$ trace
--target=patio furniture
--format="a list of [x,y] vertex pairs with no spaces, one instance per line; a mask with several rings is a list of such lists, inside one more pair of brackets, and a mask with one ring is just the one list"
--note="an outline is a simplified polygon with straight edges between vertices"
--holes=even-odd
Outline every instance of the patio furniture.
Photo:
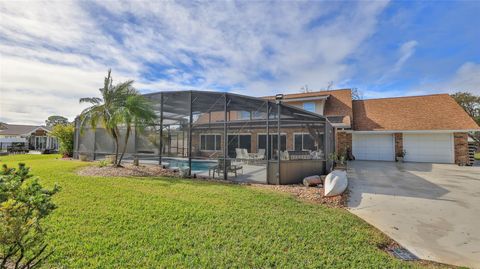
[[288,151],[280,151],[280,160],[290,160],[290,155]]
[[242,148],[237,148],[235,149],[236,155],[236,159],[242,159],[240,160],[247,159],[249,158],[248,153],[245,157],[244,152]]
[[247,149],[241,148],[236,148],[236,159],[241,159],[239,160],[245,161],[248,163],[250,163],[250,161],[255,160],[255,155],[252,153],[248,153]]
[[252,155],[253,159],[257,160],[261,160],[265,159],[265,149],[258,149],[258,152],[256,153],[252,153]]
[[224,167],[226,166],[227,174],[230,173],[228,172],[234,173],[235,177],[237,177],[237,171],[241,170],[243,175],[243,166],[239,165],[235,165],[231,163],[231,160],[218,159],[218,164],[214,166],[209,169],[209,178],[212,171],[213,173],[212,177],[215,178],[215,173],[219,174],[217,175],[219,176],[224,173]]

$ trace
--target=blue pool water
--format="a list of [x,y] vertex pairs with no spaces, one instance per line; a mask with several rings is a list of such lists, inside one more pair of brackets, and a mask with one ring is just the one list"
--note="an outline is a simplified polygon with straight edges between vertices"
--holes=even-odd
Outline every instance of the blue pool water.
[[[218,163],[215,161],[214,161],[192,160],[192,171],[207,171],[212,167],[216,165]],[[162,158],[162,162],[169,163],[169,167],[178,167],[183,168],[188,167],[188,160],[174,159],[166,158]]]

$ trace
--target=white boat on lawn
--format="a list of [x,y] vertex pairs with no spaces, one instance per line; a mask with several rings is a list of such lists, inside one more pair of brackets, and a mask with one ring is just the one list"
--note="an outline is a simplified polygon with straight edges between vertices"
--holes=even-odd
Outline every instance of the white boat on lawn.
[[324,186],[325,196],[334,196],[342,194],[346,189],[348,185],[348,182],[347,175],[346,171],[340,170],[334,170],[326,176],[324,183]]

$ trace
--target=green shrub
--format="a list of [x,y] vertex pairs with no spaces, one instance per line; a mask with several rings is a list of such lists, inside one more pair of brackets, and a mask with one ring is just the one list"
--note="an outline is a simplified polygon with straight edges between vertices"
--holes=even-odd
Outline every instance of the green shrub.
[[74,128],[73,124],[59,124],[54,126],[51,135],[57,138],[59,142],[59,151],[63,156],[67,156],[70,157],[73,155],[74,137],[75,128]]
[[101,160],[98,162],[98,166],[101,167],[105,167],[109,165],[110,164],[112,163],[107,160]]
[[19,164],[18,169],[9,168],[4,164],[0,173],[0,268],[32,268],[37,266],[49,256],[52,252],[46,253],[47,245],[44,241],[44,230],[41,225],[41,220],[51,213],[57,207],[51,200],[52,196],[60,189],[56,186],[51,190],[44,189],[38,182],[38,178],[34,177],[29,173],[29,169],[23,164]]

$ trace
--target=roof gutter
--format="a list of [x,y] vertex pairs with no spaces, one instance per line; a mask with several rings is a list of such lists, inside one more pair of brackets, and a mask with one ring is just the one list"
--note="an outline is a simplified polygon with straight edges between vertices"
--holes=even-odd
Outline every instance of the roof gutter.
[[288,97],[283,100],[284,102],[301,101],[309,101],[320,100],[324,100],[328,99],[330,95],[324,95],[322,96],[309,97],[297,98],[288,98]]

